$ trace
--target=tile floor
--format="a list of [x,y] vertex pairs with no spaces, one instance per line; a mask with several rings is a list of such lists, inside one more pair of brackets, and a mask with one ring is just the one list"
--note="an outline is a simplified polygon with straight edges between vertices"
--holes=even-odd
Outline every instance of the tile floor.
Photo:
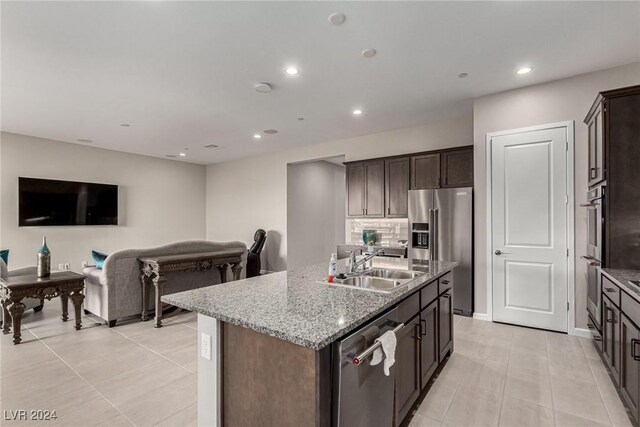
[[[109,329],[85,315],[81,332],[75,332],[72,321],[64,323],[59,320],[59,301],[47,302],[42,313],[27,312],[24,319],[23,344],[13,347],[10,335],[0,337],[0,425],[5,426],[49,425],[74,426],[196,426],[196,316],[190,312],[164,321],[164,327],[156,330],[151,324],[133,320]],[[627,415],[606,371],[590,341],[564,335],[456,317],[455,324],[455,351],[411,421],[410,427],[453,426],[630,426]],[[12,409],[45,409],[57,411],[58,420],[47,422],[4,421],[4,411]]]

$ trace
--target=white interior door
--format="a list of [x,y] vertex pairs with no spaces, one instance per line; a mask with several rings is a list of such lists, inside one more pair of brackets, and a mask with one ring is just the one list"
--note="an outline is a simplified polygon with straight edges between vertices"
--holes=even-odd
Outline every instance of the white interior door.
[[567,332],[568,306],[567,204],[567,127],[555,127],[499,135],[491,138],[491,199],[492,249],[490,255],[493,281],[492,286],[493,320],[502,322],[558,331]]

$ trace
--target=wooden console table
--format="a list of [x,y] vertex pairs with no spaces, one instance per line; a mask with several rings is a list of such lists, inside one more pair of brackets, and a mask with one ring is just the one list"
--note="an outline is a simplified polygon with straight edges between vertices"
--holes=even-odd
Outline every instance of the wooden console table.
[[149,289],[151,282],[155,289],[155,318],[154,325],[157,329],[162,326],[162,304],[161,299],[166,281],[165,273],[180,271],[184,272],[195,271],[202,271],[218,269],[222,283],[226,282],[227,269],[230,265],[235,280],[240,279],[242,257],[244,253],[244,249],[233,249],[198,253],[139,258],[141,273],[142,297],[142,321],[148,321]]
[[0,280],[0,296],[3,312],[3,334],[9,334],[11,323],[13,328],[13,340],[14,346],[22,341],[21,336],[21,325],[22,315],[25,309],[25,304],[21,302],[23,298],[45,299],[49,300],[60,295],[62,304],[62,321],[68,321],[68,299],[71,298],[75,311],[75,330],[81,330],[81,306],[85,297],[83,293],[85,276],[74,272],[53,272],[48,278],[38,278],[36,274],[31,275],[15,276]]

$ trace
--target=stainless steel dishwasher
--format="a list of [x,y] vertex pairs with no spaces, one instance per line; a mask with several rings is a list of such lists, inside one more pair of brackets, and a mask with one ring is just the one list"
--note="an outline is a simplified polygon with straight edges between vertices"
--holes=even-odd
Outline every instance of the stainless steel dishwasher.
[[393,425],[395,368],[391,367],[389,376],[385,376],[383,370],[383,362],[375,366],[369,364],[373,351],[379,344],[374,343],[375,339],[390,329],[398,332],[404,326],[398,322],[397,309],[394,309],[334,344],[333,353],[333,382],[334,386],[333,415],[333,425],[337,427],[371,427],[376,426],[389,427]]

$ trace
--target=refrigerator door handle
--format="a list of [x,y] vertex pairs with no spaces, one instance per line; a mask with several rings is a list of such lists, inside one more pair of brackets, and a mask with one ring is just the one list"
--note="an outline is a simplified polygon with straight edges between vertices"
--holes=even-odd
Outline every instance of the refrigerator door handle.
[[434,221],[434,210],[429,208],[428,213],[429,228],[428,241],[428,249],[429,257],[428,255],[429,260],[433,260],[434,242],[434,234],[435,232],[433,228]]
[[433,241],[432,260],[439,260],[439,247],[438,249],[439,241],[439,209],[433,209],[433,218],[432,225],[433,233]]

